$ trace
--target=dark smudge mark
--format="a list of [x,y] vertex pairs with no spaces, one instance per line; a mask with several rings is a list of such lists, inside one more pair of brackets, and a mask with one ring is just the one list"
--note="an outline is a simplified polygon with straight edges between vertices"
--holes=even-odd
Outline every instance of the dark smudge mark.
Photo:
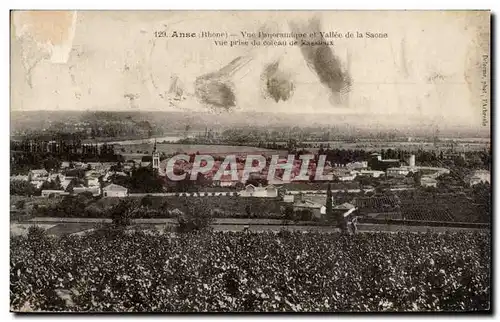
[[223,109],[227,111],[236,106],[236,97],[234,91],[234,86],[230,79],[231,76],[240,68],[248,62],[248,59],[240,56],[231,61],[230,63],[223,67],[218,71],[206,74],[197,78],[195,82],[195,94],[199,100],[210,108],[213,108],[217,110]]
[[136,101],[139,96],[138,94],[131,93],[127,93],[122,96],[127,99],[128,99],[130,103],[130,107],[133,108],[137,108],[138,106]]
[[235,95],[233,89],[232,83],[228,81],[224,81],[216,79],[203,80],[197,79],[195,84],[196,88],[196,94],[199,100],[203,103],[207,105],[212,108],[229,110],[236,105],[236,100]]
[[293,95],[294,89],[294,84],[289,78],[286,74],[279,70],[280,61],[278,60],[266,66],[260,78],[263,80],[263,92],[265,98],[271,98],[278,102],[281,100],[286,101]]
[[[326,44],[311,46],[305,45],[300,47],[302,54],[310,69],[314,71],[322,84],[326,86],[330,91],[332,95],[331,100],[337,104],[341,104],[346,101],[351,85],[351,79],[348,71],[343,71],[341,65],[341,61],[334,53],[331,47]],[[315,43],[322,42],[329,42],[318,33],[321,31],[319,19],[311,19],[306,26],[299,26],[293,23],[290,23],[291,30],[298,33],[308,33],[316,32],[317,36],[313,37],[307,37],[306,41]]]

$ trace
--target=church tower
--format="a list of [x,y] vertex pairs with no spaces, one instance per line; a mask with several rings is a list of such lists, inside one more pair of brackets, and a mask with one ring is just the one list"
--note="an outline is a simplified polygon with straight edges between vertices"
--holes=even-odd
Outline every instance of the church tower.
[[160,159],[160,155],[157,149],[156,138],[155,140],[153,149],[152,160],[152,165],[153,169],[157,170],[159,169]]

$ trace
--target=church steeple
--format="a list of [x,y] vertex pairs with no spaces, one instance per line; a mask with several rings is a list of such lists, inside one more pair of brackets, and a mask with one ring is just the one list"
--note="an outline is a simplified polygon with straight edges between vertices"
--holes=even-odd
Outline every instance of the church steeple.
[[154,144],[152,156],[152,165],[153,169],[159,169],[160,160],[160,156],[157,150],[157,145],[156,140],[155,138]]

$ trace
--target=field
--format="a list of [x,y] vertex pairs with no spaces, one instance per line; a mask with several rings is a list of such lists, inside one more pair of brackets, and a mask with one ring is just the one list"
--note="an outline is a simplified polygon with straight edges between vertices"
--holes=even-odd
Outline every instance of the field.
[[[157,149],[160,153],[163,152],[168,155],[176,153],[194,153],[198,152],[201,154],[207,154],[215,156],[230,154],[263,154],[267,156],[278,154],[281,156],[286,156],[288,151],[280,150],[274,150],[256,147],[244,146],[219,145],[185,144],[169,144],[157,143]],[[152,154],[153,143],[143,143],[141,144],[115,145],[115,150],[126,158],[129,156],[136,156],[139,154]],[[120,151],[123,148],[125,152]]]
[[430,221],[440,221],[451,222],[455,221],[453,215],[450,210],[446,209],[427,209],[421,205],[413,205],[408,209],[403,209],[404,216],[407,220]]
[[385,212],[394,211],[394,209],[399,203],[398,199],[394,196],[383,196],[379,197],[356,198],[354,202],[355,206],[359,208],[361,212],[366,213],[378,213]]
[[[317,152],[320,144],[324,145],[329,144],[330,148],[351,149],[355,150],[358,149],[378,151],[392,149],[400,149],[411,152],[416,152],[420,150],[429,151],[446,151],[450,149],[450,145],[442,145],[437,147],[432,143],[418,143],[396,142],[374,142],[352,143],[348,143],[340,141],[332,141],[334,142],[320,143],[312,143],[306,142],[313,148],[307,148],[307,150]],[[489,144],[483,143],[468,143],[460,145],[460,150],[464,150],[467,152],[478,151],[482,151],[489,147]]]
[[194,234],[172,234],[154,235],[142,233],[122,234],[118,232],[98,231],[82,236],[49,238],[35,231],[27,236],[11,237],[10,286],[10,304],[13,311],[53,310],[58,311],[114,312],[259,311],[458,311],[485,310],[490,309],[490,234],[476,232],[432,233],[363,233],[352,236],[333,233],[311,233],[294,232],[260,233],[202,232]]
[[413,192],[407,192],[396,195],[386,195],[386,196],[355,198],[354,203],[360,210],[360,214],[367,215],[371,218],[383,220],[390,219],[401,219],[421,221],[464,222],[467,223],[486,223],[490,222],[490,206],[486,203],[477,203],[470,197],[465,194],[433,193],[429,193],[421,191],[415,191]]

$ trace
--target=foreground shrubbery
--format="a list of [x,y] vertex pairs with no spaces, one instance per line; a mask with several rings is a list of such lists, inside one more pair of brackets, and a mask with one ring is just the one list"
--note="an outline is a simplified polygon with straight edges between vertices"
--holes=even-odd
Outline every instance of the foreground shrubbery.
[[45,207],[40,207],[32,211],[32,216],[37,217],[85,218],[113,218],[114,208],[119,202],[126,201],[130,207],[130,218],[177,218],[178,211],[186,213],[190,207],[196,207],[210,213],[212,217],[221,218],[254,218],[283,219],[284,215],[281,210],[282,202],[275,198],[243,198],[235,196],[173,197],[156,197],[146,196],[142,198],[105,198],[100,200],[80,194],[76,196],[64,196],[60,201]]
[[353,236],[337,234],[288,232],[272,233],[229,233],[205,231],[185,234],[156,234],[115,232],[111,234],[103,230],[80,237],[47,238],[36,229],[26,237],[12,237],[10,270],[11,288],[11,307],[16,310],[125,311],[387,311],[484,310],[490,307],[490,255],[489,234],[473,232],[435,233],[420,234],[408,233],[364,233]]

